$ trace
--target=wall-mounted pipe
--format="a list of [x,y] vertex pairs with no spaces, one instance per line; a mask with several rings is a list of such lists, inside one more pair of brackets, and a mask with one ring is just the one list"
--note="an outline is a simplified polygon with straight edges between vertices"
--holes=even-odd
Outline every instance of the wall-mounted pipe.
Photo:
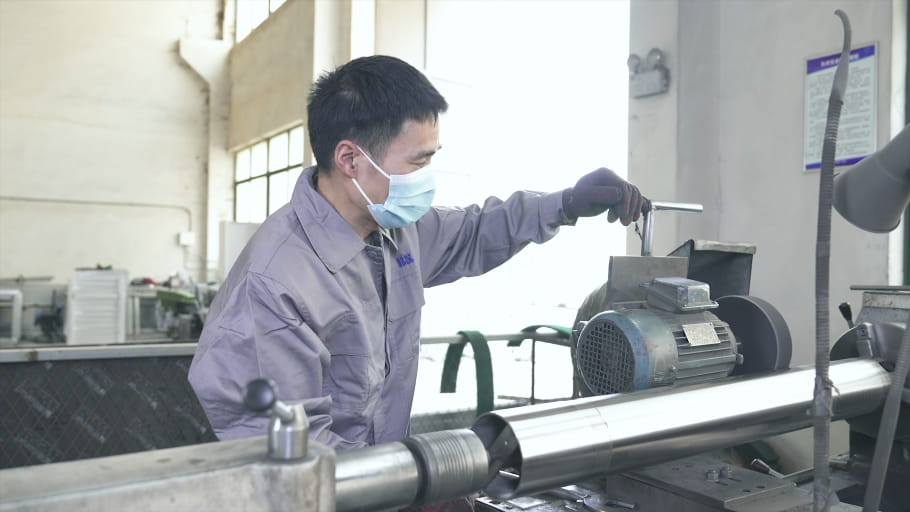
[[0,196],[0,201],[10,201],[57,204],[67,204],[91,206],[106,206],[123,207],[146,208],[178,210],[184,212],[187,217],[187,231],[193,231],[192,212],[188,207],[181,205],[132,202],[103,201],[99,200],[83,200],[59,198],[48,198],[21,196]]

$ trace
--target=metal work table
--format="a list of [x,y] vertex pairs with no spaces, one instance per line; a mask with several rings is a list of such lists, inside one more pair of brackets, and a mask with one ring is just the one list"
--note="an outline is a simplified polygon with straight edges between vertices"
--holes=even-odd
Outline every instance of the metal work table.
[[196,342],[165,342],[147,342],[131,344],[85,345],[80,346],[57,344],[21,343],[13,347],[5,348],[0,348],[0,363],[14,363],[44,361],[113,359],[128,358],[136,358],[170,356],[192,356],[196,347]]

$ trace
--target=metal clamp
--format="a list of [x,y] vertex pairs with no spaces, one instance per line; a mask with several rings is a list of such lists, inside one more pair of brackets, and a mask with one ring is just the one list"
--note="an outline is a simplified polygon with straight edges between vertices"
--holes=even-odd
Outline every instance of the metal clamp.
[[253,411],[262,412],[268,411],[271,417],[268,428],[268,453],[271,458],[283,460],[292,460],[301,459],[306,456],[309,425],[305,411],[301,403],[289,405],[277,400],[277,385],[269,379],[255,379],[246,386],[244,397],[244,403],[247,408]]
[[694,203],[682,203],[659,201],[651,201],[651,209],[643,211],[643,222],[642,241],[641,256],[651,256],[652,250],[653,216],[653,212],[658,211],[700,212],[703,212],[703,205]]

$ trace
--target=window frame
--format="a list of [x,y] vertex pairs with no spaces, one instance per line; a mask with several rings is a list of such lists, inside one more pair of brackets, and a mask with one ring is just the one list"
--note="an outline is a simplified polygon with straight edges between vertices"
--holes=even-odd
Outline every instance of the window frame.
[[[298,168],[297,177],[302,173],[306,166],[307,160],[305,129],[301,123],[246,145],[237,149],[233,154],[233,173],[232,177],[233,197],[233,206],[232,217],[234,222],[248,222],[261,223],[276,210],[288,202],[292,194],[294,184],[290,179],[291,174]],[[238,219],[238,205],[240,197],[238,191],[242,185],[252,183],[257,180],[264,180],[265,184],[264,195],[264,215],[261,220]],[[288,177],[288,189],[287,198],[277,208],[272,209],[272,177],[285,173]],[[271,164],[272,156],[272,143],[283,136],[285,137],[285,151],[284,164],[273,169]],[[254,149],[264,144],[264,171],[254,175],[252,171],[252,153]],[[238,180],[239,161],[240,156],[244,151],[248,152],[245,176]],[[293,140],[295,136],[299,137],[299,155],[295,154]]]

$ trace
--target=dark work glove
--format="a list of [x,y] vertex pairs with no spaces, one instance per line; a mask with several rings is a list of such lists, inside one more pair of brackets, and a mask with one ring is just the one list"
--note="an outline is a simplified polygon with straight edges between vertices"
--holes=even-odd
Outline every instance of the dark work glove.
[[579,217],[595,216],[609,210],[608,219],[610,223],[618,219],[625,226],[639,219],[644,208],[649,206],[649,201],[643,197],[637,187],[629,183],[607,168],[601,168],[582,177],[575,186],[564,191],[562,201],[564,214],[573,221]]

